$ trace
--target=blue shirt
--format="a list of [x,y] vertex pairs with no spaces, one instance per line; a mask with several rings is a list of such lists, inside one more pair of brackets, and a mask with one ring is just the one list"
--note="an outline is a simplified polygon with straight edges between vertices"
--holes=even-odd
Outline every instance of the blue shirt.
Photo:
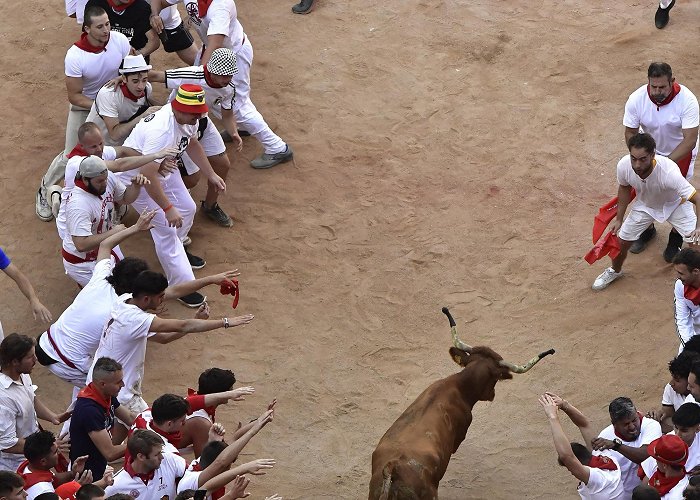
[[95,481],[102,478],[108,463],[90,438],[89,433],[94,431],[109,430],[114,426],[114,413],[119,404],[115,397],[111,398],[111,406],[109,411],[92,399],[81,397],[77,397],[70,424],[70,456],[71,464],[77,457],[89,455],[85,468],[91,470]]
[[10,258],[6,255],[2,249],[1,247],[0,249],[0,270],[4,270],[5,269],[9,266],[11,262]]

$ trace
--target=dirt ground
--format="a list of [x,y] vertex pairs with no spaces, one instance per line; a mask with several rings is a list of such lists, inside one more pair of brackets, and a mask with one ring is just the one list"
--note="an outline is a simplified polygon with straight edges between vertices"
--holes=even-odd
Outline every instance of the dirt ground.
[[[319,1],[311,16],[291,15],[291,1],[238,0],[239,15],[256,51],[252,77],[253,99],[276,131],[294,147],[296,162],[257,172],[247,166],[260,147],[248,138],[242,155],[230,154],[234,164],[222,204],[235,218],[235,227],[224,231],[198,215],[192,232],[193,250],[209,261],[199,276],[234,267],[241,269],[241,301],[236,313],[254,313],[257,319],[248,327],[191,336],[168,346],[149,346],[145,388],[149,400],[167,391],[184,394],[202,369],[213,366],[233,368],[241,383],[256,386],[255,397],[220,410],[220,421],[229,426],[259,414],[270,399],[279,398],[277,419],[246,449],[247,457],[276,457],[277,467],[251,484],[252,499],[278,492],[286,499],[361,498],[367,495],[371,453],[385,430],[429,383],[458,369],[448,356],[449,329],[439,307],[450,306],[466,342],[489,346],[516,363],[553,346],[558,352],[529,373],[498,385],[495,402],[478,404],[467,438],[452,460],[440,489],[441,499],[577,498],[575,479],[557,465],[546,419],[535,398],[546,389],[560,393],[604,428],[608,401],[626,394],[644,411],[659,404],[668,361],[677,350],[672,311],[673,270],[661,257],[668,227],[646,253],[628,259],[627,276],[600,294],[589,287],[606,262],[589,267],[581,258],[589,248],[592,216],[615,192],[614,166],[625,151],[621,121],[625,98],[643,82],[651,60],[670,62],[680,82],[699,92],[694,47],[687,41],[698,35],[699,2],[679,2],[663,32],[653,28],[654,2],[500,1],[387,0],[379,3]],[[0,36],[4,73],[4,123],[0,140],[0,244],[37,286],[41,298],[57,317],[78,291],[63,273],[55,225],[39,222],[34,213],[34,191],[47,165],[62,146],[66,113],[62,58],[79,31],[74,20],[65,19],[61,1],[23,3],[24,16],[5,16]],[[6,331],[37,335],[46,327],[34,322],[25,300],[3,278],[1,317]],[[33,374],[40,396],[58,411],[68,401],[70,388],[38,365]],[[149,237],[140,237],[124,245],[126,252],[157,264]],[[234,314],[226,299],[214,288],[207,290],[214,317]],[[178,61],[160,51],[152,59],[157,68],[176,66]],[[192,311],[171,303],[168,316],[188,317]],[[567,421],[568,436],[579,438]]]

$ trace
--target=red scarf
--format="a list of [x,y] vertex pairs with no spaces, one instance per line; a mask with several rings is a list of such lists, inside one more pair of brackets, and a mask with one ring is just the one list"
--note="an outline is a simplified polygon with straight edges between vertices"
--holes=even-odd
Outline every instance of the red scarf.
[[[217,500],[221,498],[225,495],[226,491],[224,486],[211,493],[211,497],[213,500]],[[199,464],[198,460],[197,462],[192,464],[192,470],[196,472],[200,472],[203,470]]]
[[[639,419],[640,431],[641,429],[642,421],[644,417],[643,416],[639,411],[637,411],[637,415]],[[628,442],[624,437],[619,434],[618,433],[616,429],[614,429],[614,432],[616,436],[624,442]]]
[[205,17],[207,13],[209,7],[213,0],[197,0],[198,10],[198,17],[201,19]]
[[657,102],[651,97],[649,84],[647,87],[647,92],[650,99],[657,107],[657,112],[660,107],[669,104],[680,91],[681,90],[680,86],[676,81],[673,84],[671,93],[660,103]]
[[617,470],[617,467],[613,460],[606,456],[602,455],[594,455],[591,459],[590,463],[588,465],[589,467],[594,468],[605,470]]
[[81,156],[86,157],[90,156],[90,153],[89,153],[83,148],[81,144],[78,143],[70,152],[67,156],[69,159],[75,156]]
[[154,470],[147,474],[139,474],[134,470],[132,465],[133,461],[131,460],[126,460],[124,466],[124,470],[132,477],[139,477],[144,483],[146,486],[148,483],[148,481],[152,480],[155,474],[155,470]]
[[141,98],[131,93],[131,91],[130,91],[125,83],[123,83],[119,85],[124,96],[132,101],[136,102]]
[[223,296],[229,294],[233,296],[232,306],[235,310],[238,304],[240,296],[240,292],[239,283],[237,279],[232,279],[230,280],[225,280],[221,283],[220,288],[220,292]]
[[24,489],[26,490],[39,483],[46,482],[51,483],[55,487],[54,481],[55,479],[53,472],[40,470],[41,471],[30,471],[25,473],[24,471],[29,465],[29,461],[25,460],[17,469],[17,473],[21,476],[24,481]]
[[135,0],[127,0],[126,3],[122,4],[119,5],[115,4],[114,0],[108,0],[108,3],[115,12],[122,12],[125,10],[135,2]]
[[199,395],[194,389],[188,388],[187,394],[188,394],[187,400],[190,405],[190,409],[188,414],[192,414],[195,410],[204,409],[208,415],[209,415],[213,422],[215,422],[215,417],[216,407],[204,407],[204,395]]
[[91,45],[87,39],[87,33],[83,32],[81,35],[80,39],[73,44],[82,50],[91,53],[99,54],[100,53],[106,51],[106,42],[104,46],[98,47]]
[[657,469],[656,471],[649,480],[649,485],[656,489],[662,497],[668,493],[672,489],[685,477],[686,473],[685,468],[682,468],[683,474],[675,477],[669,477],[665,475]]
[[205,65],[204,67],[203,65],[204,73],[204,78],[207,85],[211,88],[223,88],[226,86],[224,85],[217,85],[211,78],[211,73],[210,73]]
[[176,448],[179,448],[179,443],[182,438],[182,431],[171,432],[167,432],[156,427],[155,423],[151,421],[150,429],[162,436],[171,444]]
[[[92,400],[97,402],[108,414],[111,408],[111,398],[103,396],[95,387],[93,381],[89,385],[80,390],[77,396],[79,398],[83,398]],[[76,181],[76,184],[83,181]]]
[[700,289],[692,287],[688,285],[684,285],[684,297],[689,300],[693,302],[696,306],[700,304]]

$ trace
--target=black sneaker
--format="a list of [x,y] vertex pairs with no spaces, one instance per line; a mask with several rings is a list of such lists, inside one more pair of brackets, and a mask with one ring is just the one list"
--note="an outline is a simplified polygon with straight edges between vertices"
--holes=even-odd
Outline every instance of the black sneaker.
[[306,14],[310,13],[313,7],[314,0],[301,0],[300,2],[292,7],[292,12],[296,14]]
[[202,207],[202,211],[212,220],[222,227],[231,227],[233,223],[232,219],[226,214],[216,202],[210,207],[206,206],[204,201],[201,202]]
[[681,235],[675,231],[670,231],[669,238],[667,246],[663,254],[664,260],[668,263],[672,263],[675,256],[679,253],[681,248],[683,244],[683,239]]
[[[227,130],[223,129],[219,131],[219,132],[222,138],[225,143],[229,143],[233,142],[233,140],[231,136],[228,132]],[[249,132],[241,129],[237,129],[238,133],[240,137],[247,137],[251,135]]]
[[189,252],[190,251],[185,250],[185,252],[192,269],[197,270],[202,268],[206,265],[206,261],[200,257],[194,255]]
[[669,14],[671,10],[675,4],[675,0],[673,0],[668,7],[664,9],[659,6],[655,14],[655,25],[657,29],[662,29],[668,24],[670,16]]
[[638,254],[644,251],[648,245],[651,240],[656,236],[656,230],[653,224],[644,231],[636,241],[634,241],[630,248],[630,252],[634,254]]
[[194,308],[198,308],[206,301],[206,297],[201,294],[197,292],[192,293],[187,295],[179,298],[177,300],[187,307]]

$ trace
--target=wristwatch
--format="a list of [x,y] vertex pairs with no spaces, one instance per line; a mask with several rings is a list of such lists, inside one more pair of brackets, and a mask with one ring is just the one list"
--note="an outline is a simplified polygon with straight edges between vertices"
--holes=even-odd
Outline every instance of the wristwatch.
[[621,440],[619,438],[615,438],[614,437],[613,442],[612,450],[617,451],[622,444],[623,444]]

